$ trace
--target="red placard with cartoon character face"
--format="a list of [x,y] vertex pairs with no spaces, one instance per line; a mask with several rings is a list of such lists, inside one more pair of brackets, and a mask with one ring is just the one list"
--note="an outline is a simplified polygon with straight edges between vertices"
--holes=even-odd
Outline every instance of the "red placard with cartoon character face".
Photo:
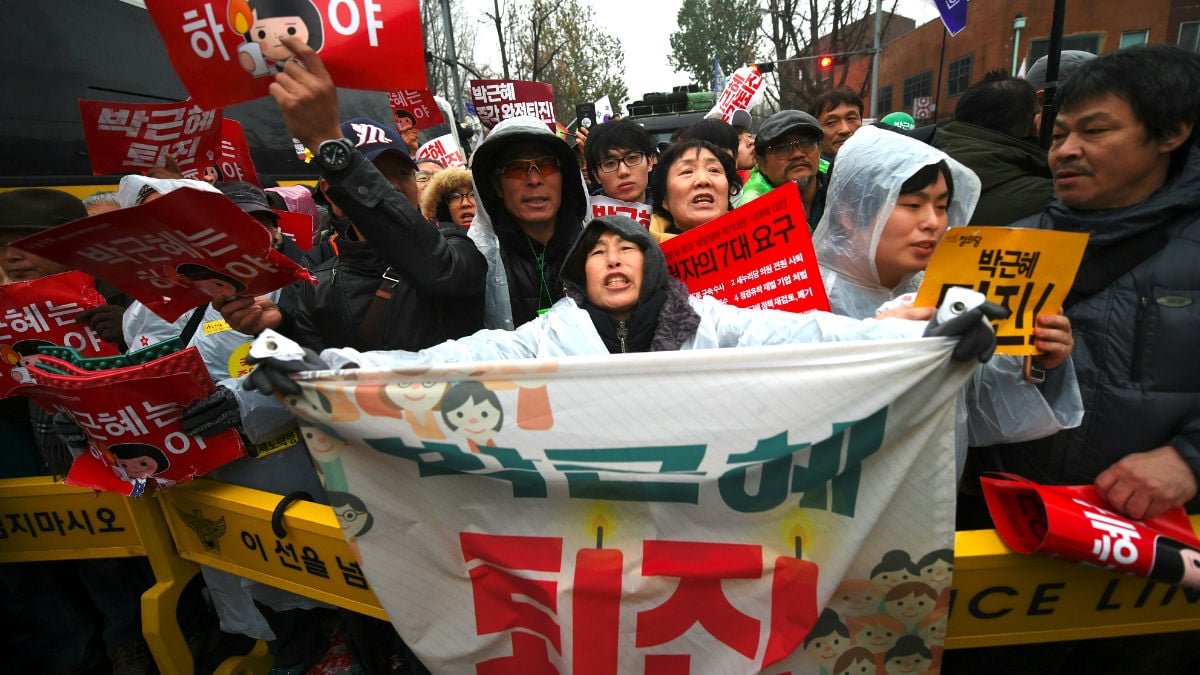
[[316,281],[305,269],[271,247],[269,231],[222,194],[184,188],[136,207],[116,210],[72,222],[14,242],[19,248],[93,274],[119,287],[167,321],[173,321],[187,311],[210,301],[269,293],[297,279]]
[[266,96],[275,74],[281,72],[292,55],[277,38],[282,34],[291,34],[303,40],[318,53],[337,86],[368,90],[427,89],[419,5],[417,0],[186,0],[146,0],[147,7],[165,43],[172,65],[194,99],[202,106],[219,107]]
[[[46,410],[66,412],[87,436],[90,448],[73,463],[66,484],[118,492],[136,497],[147,489],[161,489],[203,474],[246,454],[238,432],[232,428],[207,438],[196,438],[183,432],[178,424],[188,403],[213,393],[215,386],[197,349],[189,348],[143,364],[102,371],[85,371],[57,358],[42,356],[31,383],[22,385],[17,392],[32,399]],[[48,365],[65,373],[50,373],[41,369]]]
[[78,271],[69,271],[34,280],[0,285],[0,371],[0,397],[7,397],[15,386],[30,379],[29,364],[36,356],[36,346],[49,344],[73,347],[84,357],[115,355],[119,352],[117,346],[104,341],[87,323],[79,323],[74,319],[84,311],[106,304],[104,298],[96,290],[92,276]]

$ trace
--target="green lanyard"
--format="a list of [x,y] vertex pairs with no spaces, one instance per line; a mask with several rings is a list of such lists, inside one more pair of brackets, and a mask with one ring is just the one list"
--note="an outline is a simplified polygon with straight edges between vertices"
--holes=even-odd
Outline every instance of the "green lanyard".
[[545,259],[547,247],[543,246],[540,254],[535,250],[532,238],[527,236],[527,241],[532,255],[538,268],[540,279],[540,285],[538,297],[538,304],[537,314],[542,315],[549,311],[549,306],[543,308],[541,304],[543,294],[552,306],[554,301],[549,289],[545,274]]

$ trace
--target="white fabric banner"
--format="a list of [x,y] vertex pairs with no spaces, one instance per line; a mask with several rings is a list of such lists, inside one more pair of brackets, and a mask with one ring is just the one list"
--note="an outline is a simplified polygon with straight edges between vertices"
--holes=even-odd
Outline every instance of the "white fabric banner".
[[324,471],[335,510],[377,596],[399,632],[433,673],[511,674],[734,673],[937,672],[944,638],[952,562],[954,495],[954,402],[972,367],[950,361],[943,340],[896,340],[429,366],[313,375],[288,405],[302,418],[310,449]]

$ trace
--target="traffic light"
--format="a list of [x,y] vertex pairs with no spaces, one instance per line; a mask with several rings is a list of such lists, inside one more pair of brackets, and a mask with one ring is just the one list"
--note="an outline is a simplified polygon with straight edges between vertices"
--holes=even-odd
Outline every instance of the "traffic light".
[[819,71],[824,72],[829,72],[834,67],[844,65],[846,59],[845,55],[839,54],[826,54],[816,57],[816,63]]

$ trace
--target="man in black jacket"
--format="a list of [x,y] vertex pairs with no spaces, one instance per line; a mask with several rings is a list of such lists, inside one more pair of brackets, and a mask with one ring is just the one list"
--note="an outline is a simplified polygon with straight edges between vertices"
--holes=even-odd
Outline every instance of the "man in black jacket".
[[[1041,213],[1015,225],[1089,233],[1089,243],[1065,307],[1076,341],[1073,355],[1086,412],[1081,426],[1038,441],[988,449],[977,453],[983,470],[1009,471],[1046,484],[1092,484],[1114,510],[1135,519],[1157,516],[1172,507],[1187,505],[1195,513],[1200,464],[1200,361],[1195,356],[1196,336],[1200,330],[1200,166],[1196,127],[1200,109],[1200,57],[1166,45],[1148,45],[1112,52],[1082,64],[1059,91],[1060,106],[1049,156],[1057,198]],[[1200,663],[1200,640],[1195,632],[1086,641],[1070,650],[1060,643],[990,651],[972,664],[958,661],[972,655],[947,652],[943,667],[947,672],[1102,673],[1192,673]],[[960,527],[987,526],[981,503],[960,500]]]
[[363,349],[418,349],[482,329],[483,293],[486,262],[461,227],[426,220],[417,206],[416,166],[395,130],[362,117],[338,124],[336,89],[319,58],[300,49],[299,58],[312,68],[279,75],[271,89],[293,134],[314,152],[314,161],[322,170],[319,186],[337,217],[348,220],[341,232],[307,256],[319,284],[296,283],[285,289],[278,308],[262,298],[235,300],[220,308],[229,323],[240,331],[255,334],[267,327],[275,328],[314,350],[345,345]]

